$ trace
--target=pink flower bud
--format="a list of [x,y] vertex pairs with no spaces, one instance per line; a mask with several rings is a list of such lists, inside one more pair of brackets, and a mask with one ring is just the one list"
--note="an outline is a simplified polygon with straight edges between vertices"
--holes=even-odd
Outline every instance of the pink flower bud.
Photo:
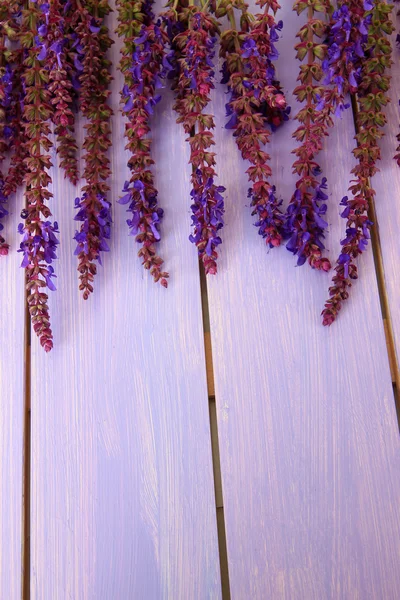
[[335,320],[335,316],[332,312],[328,310],[324,310],[322,314],[323,318],[323,325],[326,326],[330,326]]
[[276,106],[280,108],[285,108],[286,106],[286,101],[285,97],[281,94],[277,94],[274,98]]

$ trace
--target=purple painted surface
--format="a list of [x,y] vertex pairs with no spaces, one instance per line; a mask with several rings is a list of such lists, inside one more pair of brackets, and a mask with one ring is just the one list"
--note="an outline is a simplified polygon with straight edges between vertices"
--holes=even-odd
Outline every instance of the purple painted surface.
[[20,236],[16,232],[23,197],[12,197],[7,208],[10,213],[4,222],[5,228],[2,233],[10,245],[10,254],[6,257],[0,257],[0,279],[2,283],[2,292],[0,296],[0,390],[1,394],[0,411],[0,598],[18,600],[21,596],[22,502],[23,427],[24,389],[24,272],[19,267],[21,258],[17,251]]
[[[112,193],[114,221],[110,254],[106,255],[96,278],[94,295],[85,303],[79,296],[73,237],[75,227],[73,201],[77,192],[56,176],[54,189],[61,234],[58,287],[50,302],[55,333],[55,349],[46,357],[34,339],[32,350],[32,541],[31,586],[33,600],[78,599],[216,599],[220,598],[220,579],[212,466],[198,262],[195,249],[189,242],[189,175],[183,133],[175,124],[168,96],[159,107],[153,134],[160,203],[166,210],[161,248],[165,253],[171,277],[168,290],[154,284],[136,256],[138,247],[128,234],[125,207],[115,204],[128,173],[123,137],[124,127],[120,114],[114,118],[112,162]],[[121,78],[115,72],[113,106],[117,113]],[[114,63],[119,59],[117,42],[112,53]]]
[[[226,223],[218,278],[208,280],[208,286],[226,531],[232,600],[259,598],[302,600],[343,599],[396,599],[400,597],[398,570],[400,562],[400,443],[372,252],[363,257],[361,276],[336,324],[329,329],[322,328],[319,314],[326,297],[331,275],[312,271],[306,266],[294,269],[295,259],[284,247],[269,252],[255,231],[247,204],[247,178],[230,132],[219,126],[216,132],[219,180],[226,187]],[[338,204],[347,189],[351,169],[354,128],[349,111],[328,140],[322,166],[329,184],[329,256],[335,261],[345,222],[338,216]],[[278,194],[288,201],[294,189],[294,178],[291,173],[294,121],[274,135],[272,167]],[[279,45],[282,54],[277,67],[286,91],[294,88],[299,66],[294,56],[293,41],[301,22],[291,10],[291,2],[285,2],[283,38]],[[214,104],[218,124],[223,121],[225,98],[218,88]]]

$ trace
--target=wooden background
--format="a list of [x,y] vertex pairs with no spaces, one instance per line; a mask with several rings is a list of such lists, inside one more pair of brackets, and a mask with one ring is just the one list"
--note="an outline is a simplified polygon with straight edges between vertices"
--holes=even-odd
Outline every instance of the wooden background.
[[[269,253],[254,228],[247,203],[245,168],[230,132],[223,128],[226,96],[218,83],[211,103],[219,124],[216,129],[219,181],[226,186],[226,217],[218,276],[201,282],[195,248],[187,240],[190,228],[188,152],[181,129],[175,123],[171,94],[166,91],[153,123],[157,187],[165,212],[161,250],[171,275],[169,290],[155,286],[141,267],[125,223],[125,209],[115,202],[128,173],[123,138],[124,125],[118,111],[121,76],[115,71],[113,101],[112,199],[115,213],[111,249],[98,273],[94,296],[86,303],[79,297],[74,249],[74,197],[80,194],[53,169],[54,215],[61,227],[61,245],[57,263],[58,291],[49,298],[56,346],[47,357],[24,326],[23,281],[16,230],[23,196],[13,202],[6,230],[14,251],[0,263],[3,292],[0,296],[0,365],[1,387],[0,430],[0,598],[33,600],[186,600],[230,598],[237,600],[397,600],[400,596],[400,445],[396,406],[400,328],[399,286],[400,226],[400,171],[393,160],[399,117],[400,80],[394,78],[380,173],[375,178],[376,199],[374,247],[360,260],[360,277],[337,323],[329,329],[322,328],[319,317],[331,277],[304,267],[295,269],[293,256],[282,247]],[[348,187],[354,141],[353,115],[349,109],[327,141],[321,164],[329,183],[329,256],[336,259],[344,222],[338,215],[338,203]],[[291,172],[294,120],[272,136],[272,166],[279,195],[288,201],[295,186]],[[278,73],[291,103],[298,70],[292,43],[301,22],[285,1]],[[115,65],[120,51],[118,41],[110,52]],[[400,59],[396,49],[393,73],[400,73]],[[115,27],[115,12],[109,26]]]

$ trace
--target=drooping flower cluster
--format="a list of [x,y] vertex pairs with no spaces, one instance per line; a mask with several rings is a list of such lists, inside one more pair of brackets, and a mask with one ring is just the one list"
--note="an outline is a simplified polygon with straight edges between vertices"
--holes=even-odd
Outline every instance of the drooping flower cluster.
[[64,3],[59,0],[51,0],[46,13],[46,23],[41,26],[39,32],[39,38],[43,43],[41,52],[45,67],[49,73],[48,89],[51,94],[51,103],[53,108],[51,119],[54,125],[54,132],[56,136],[56,146],[60,159],[60,165],[65,171],[65,175],[75,186],[78,180],[77,147],[74,124],[75,120],[73,109],[73,103],[75,95],[71,72],[73,67],[70,60],[74,60],[73,40],[72,36],[67,34],[69,23],[76,8],[71,1]]
[[[6,12],[1,22],[5,36],[8,40],[8,46],[4,56],[6,64],[7,75],[11,81],[11,93],[7,102],[6,119],[6,124],[3,130],[3,138],[8,141],[8,151],[10,159],[9,167],[4,179],[3,195],[8,199],[22,184],[27,170],[26,161],[28,154],[26,142],[27,140],[24,115],[25,84],[23,76],[25,69],[26,51],[23,44],[16,43],[24,38],[24,23],[22,19],[22,2],[8,2],[2,6]],[[28,37],[26,44],[31,43]]]
[[132,174],[130,180],[125,183],[122,196],[119,200],[120,204],[129,205],[130,218],[127,222],[130,232],[141,246],[138,253],[144,267],[149,270],[155,281],[167,288],[168,273],[162,270],[163,260],[156,253],[156,243],[161,240],[160,227],[163,211],[158,202],[158,193],[155,187],[152,166],[154,162],[151,156],[150,120],[154,107],[161,98],[158,91],[162,86],[162,80],[165,76],[165,67],[168,63],[165,54],[167,35],[154,20],[150,1],[139,4],[134,0],[118,0],[119,26],[116,33],[124,38],[120,68],[124,76],[124,86],[122,92],[122,109],[128,121],[125,127],[125,134],[127,141],[126,148],[130,153],[128,164]]
[[224,202],[222,194],[226,188],[215,183],[215,153],[209,149],[214,145],[212,130],[215,125],[213,115],[203,113],[210,101],[210,92],[214,85],[214,71],[213,60],[218,26],[213,16],[193,5],[183,9],[179,16],[186,28],[173,39],[179,51],[179,77],[177,83],[177,97],[174,107],[179,116],[177,122],[182,123],[190,146],[190,162],[193,166],[191,199],[192,221],[194,231],[189,240],[196,244],[199,256],[204,266],[206,274],[215,274],[217,270],[217,262],[218,254],[216,249],[221,242],[220,231],[223,226]]
[[[296,116],[299,125],[294,134],[298,144],[293,170],[297,177],[296,188],[284,215],[274,187],[267,144],[273,131],[289,118],[289,110],[274,65],[282,22],[277,20],[278,0],[257,0],[259,14],[250,14],[246,0],[169,0],[160,21],[153,12],[153,0],[118,0],[118,35],[124,39],[120,67],[124,77],[122,100],[130,176],[118,201],[129,209],[128,229],[140,246],[138,256],[155,281],[166,287],[168,277],[156,248],[161,236],[162,209],[159,205],[152,157],[151,117],[167,80],[176,95],[174,107],[190,145],[192,233],[189,238],[196,246],[206,273],[215,274],[224,216],[223,187],[216,182],[213,129],[216,119],[206,112],[214,84],[214,53],[219,35],[223,60],[223,83],[228,84],[227,121],[244,160],[248,160],[249,198],[258,231],[269,247],[279,246],[285,238],[287,249],[297,256],[298,266],[308,261],[313,268],[329,271],[330,263],[323,255],[326,230],[327,184],[316,159],[331,126],[348,105],[348,92],[358,101],[356,160],[349,196],[340,201],[347,229],[322,318],[325,325],[333,323],[357,274],[356,259],[367,247],[372,224],[367,212],[375,194],[369,181],[376,172],[390,77],[385,73],[391,64],[389,35],[392,31],[389,5],[378,0],[337,0],[334,7],[330,0],[296,0],[294,8],[298,15],[307,10],[307,21],[298,32],[297,57],[303,62],[294,95],[303,105]],[[75,237],[83,299],[89,298],[101,253],[108,251],[111,226],[111,203],[109,193],[110,162],[107,155],[111,143],[109,102],[111,75],[107,52],[112,44],[105,20],[110,11],[107,0],[8,0],[0,5],[0,233],[9,210],[6,202],[24,181],[26,185],[26,201],[20,226],[22,265],[26,270],[27,298],[33,327],[46,351],[53,347],[47,291],[55,290],[53,261],[57,258],[58,224],[52,220],[50,182],[51,124],[54,128],[56,150],[66,177],[75,185],[78,179],[75,113],[80,110],[84,118],[83,188],[75,203],[77,227]],[[218,19],[228,17],[231,28],[220,35]],[[1,234],[0,255],[7,255],[10,246]]]
[[[9,146],[7,134],[7,114],[9,106],[11,102],[12,84],[12,75],[10,65],[1,66],[5,64],[5,55],[6,49],[4,43],[4,38],[0,38],[0,127],[0,232],[3,230],[4,226],[1,222],[8,213],[8,211],[5,206],[7,202],[7,197],[4,191],[5,181],[4,175],[1,168],[6,156]],[[8,254],[9,246],[5,239],[0,233],[0,253],[3,256]]]
[[[24,130],[22,122],[22,108],[20,103],[21,77],[21,69],[23,61],[23,52],[21,48],[15,49],[11,48],[20,33],[21,25],[21,14],[19,2],[8,1],[0,6],[0,232],[5,228],[2,221],[8,214],[7,203],[10,195],[15,192],[17,188],[22,182],[25,172],[24,159],[26,155]],[[0,233],[0,255],[5,257],[8,253],[9,245]],[[3,172],[1,168],[6,157],[10,157],[10,164],[7,172]]]
[[[235,17],[231,6],[227,11],[233,28],[223,33],[221,37],[221,55],[224,59],[222,82],[228,84],[230,99],[226,106],[229,119],[226,128],[231,129],[243,158],[252,164],[247,170],[248,177],[251,184],[248,194],[253,208],[252,214],[257,216],[256,224],[259,233],[270,247],[279,246],[283,237],[284,218],[280,208],[282,202],[277,199],[275,190],[270,181],[272,173],[269,163],[270,155],[262,148],[270,139],[269,125],[274,129],[288,118],[288,107],[280,86],[272,60],[279,56],[274,44],[278,39],[278,32],[282,27],[282,22],[275,23],[274,13],[281,7],[273,0],[265,0],[263,12],[250,19],[245,3],[237,2],[234,6],[242,11],[241,20],[242,30],[238,32],[235,26]],[[272,8],[273,14],[268,13]]]
[[371,17],[364,8],[365,0],[339,0],[337,9],[333,13],[331,18],[327,43],[328,47],[327,56],[322,65],[325,75],[323,82],[326,88],[318,106],[321,110],[328,110],[338,116],[351,105],[346,100],[347,93],[356,93],[361,76],[362,63],[364,58],[364,45],[366,41]]
[[22,236],[20,250],[23,254],[22,266],[26,269],[26,284],[28,295],[27,300],[33,327],[45,351],[51,350],[53,343],[47,302],[48,298],[45,289],[55,290],[52,279],[55,275],[52,263],[56,257],[57,237],[57,223],[52,224],[50,220],[51,212],[47,202],[53,197],[47,186],[52,182],[47,170],[52,166],[49,154],[52,144],[49,138],[50,129],[49,122],[51,111],[50,93],[47,87],[49,77],[48,73],[43,67],[44,51],[39,39],[39,31],[46,23],[48,5],[44,2],[31,3],[23,12],[24,35],[21,42],[26,50],[25,67],[23,82],[25,88],[24,111],[27,156],[25,162],[27,172],[25,178],[27,207],[20,213],[25,222],[19,226],[19,232]]
[[110,61],[105,56],[112,43],[104,20],[111,10],[105,0],[81,0],[77,6],[74,28],[79,40],[79,52],[82,56],[82,64],[76,56],[75,61],[80,78],[79,101],[80,109],[87,122],[84,127],[85,131],[85,138],[83,143],[84,153],[83,157],[84,167],[82,176],[85,182],[82,188],[83,195],[75,200],[75,208],[79,209],[74,219],[82,224],[75,235],[77,245],[75,253],[78,257],[78,267],[80,283],[79,288],[83,293],[83,298],[87,299],[93,291],[93,282],[97,269],[95,260],[101,264],[101,252],[110,250],[107,241],[110,237],[111,219],[111,204],[107,197],[109,191],[110,163],[107,152],[111,144],[111,135],[110,122],[112,111],[108,103],[110,93]]
[[328,224],[324,219],[326,204],[320,202],[326,199],[326,194],[321,190],[326,188],[326,179],[321,186],[318,177],[322,171],[315,159],[322,147],[329,125],[329,113],[319,109],[318,103],[322,96],[324,88],[321,82],[323,75],[321,61],[325,58],[327,49],[323,41],[327,31],[326,21],[315,17],[316,13],[328,14],[331,8],[329,0],[296,0],[294,8],[299,15],[308,8],[308,16],[306,24],[302,27],[297,35],[301,41],[295,46],[298,60],[308,59],[306,63],[301,65],[299,77],[300,84],[294,89],[294,94],[299,102],[305,103],[296,116],[300,124],[293,135],[300,145],[293,151],[297,158],[293,165],[293,171],[298,177],[295,193],[291,199],[286,213],[285,233],[288,238],[287,249],[298,257],[297,264],[302,266],[307,260],[313,268],[326,271],[330,269],[330,261],[323,256],[325,232]]
[[370,179],[378,170],[376,163],[380,158],[379,140],[384,136],[382,128],[387,121],[383,111],[389,100],[387,94],[391,82],[387,72],[392,63],[390,41],[388,37],[394,29],[390,19],[391,6],[382,2],[365,2],[367,10],[367,17],[370,22],[367,39],[364,46],[365,58],[362,64],[361,77],[357,92],[359,110],[357,116],[357,147],[352,151],[359,163],[351,170],[355,177],[349,188],[352,197],[344,197],[341,202],[344,209],[341,215],[346,221],[346,237],[341,241],[342,249],[337,261],[332,285],[329,290],[329,298],[322,313],[324,325],[330,325],[336,318],[345,300],[349,297],[349,290],[354,280],[358,278],[358,270],[355,260],[367,248],[372,224],[368,216],[369,205],[373,202],[375,193],[371,185]]

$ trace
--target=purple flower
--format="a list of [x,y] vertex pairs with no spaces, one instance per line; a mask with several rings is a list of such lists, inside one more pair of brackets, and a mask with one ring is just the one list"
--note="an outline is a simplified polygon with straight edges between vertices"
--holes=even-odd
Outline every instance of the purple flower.
[[242,56],[245,58],[249,58],[253,56],[259,56],[259,53],[257,49],[256,42],[249,35],[242,45]]
[[[43,257],[46,263],[50,265],[57,257],[56,252],[59,241],[55,234],[59,233],[57,221],[53,224],[49,221],[45,221],[38,224],[39,231],[33,237],[30,232],[29,227],[21,223],[18,226],[18,231],[22,236],[22,240],[18,252],[23,252],[23,259],[21,265],[23,268],[27,267],[40,250],[43,252]],[[50,290],[51,289],[55,288],[53,283],[51,288],[49,285]]]
[[201,169],[197,169],[195,175],[192,180],[194,185],[191,194],[193,204],[191,205],[192,215],[192,224],[194,228],[194,234],[189,235],[189,240],[196,245],[202,238],[205,230],[207,230],[207,240],[205,246],[199,252],[200,257],[205,252],[208,256],[212,256],[214,249],[223,242],[217,232],[223,227],[224,202],[222,194],[226,189],[222,186],[216,186],[212,177],[205,180]]
[[92,33],[99,33],[101,28],[101,27],[97,25],[96,20],[95,18],[92,18],[90,22],[89,28]]
[[[325,201],[329,198],[324,190],[327,190],[327,179],[324,177],[319,185],[314,189],[313,194],[303,191],[299,188],[297,188],[287,210],[285,226],[285,237],[290,239],[286,245],[286,247],[289,251],[298,256],[297,266],[301,266],[306,262],[308,255],[306,251],[307,244],[312,243],[321,251],[325,249],[323,241],[328,224],[322,216],[326,214],[327,208]],[[304,199],[304,194],[310,194],[311,207],[308,209]]]
[[47,287],[52,291],[56,291],[56,288],[53,282],[52,283],[52,278],[56,277],[55,273],[54,272],[54,268],[51,266],[49,266],[47,270],[47,275],[46,273],[45,278],[47,285]]
[[248,197],[252,199],[252,204],[256,207],[253,214],[257,214],[258,219],[254,224],[254,226],[258,227],[258,233],[266,242],[270,248],[280,245],[282,238],[280,234],[284,224],[284,216],[281,211],[282,200],[278,200],[276,196],[276,189],[274,185],[270,191],[267,198],[265,198],[263,202],[262,199],[257,197],[252,187],[248,191]]
[[76,232],[74,238],[77,244],[75,255],[82,253],[88,255],[91,247],[93,252],[93,245],[89,246],[88,237],[89,232],[95,232],[95,236],[97,240],[96,248],[91,259],[96,260],[102,265],[100,251],[109,252],[109,247],[106,240],[110,239],[112,218],[111,217],[111,204],[104,196],[98,193],[95,202],[90,202],[91,198],[86,191],[81,198],[75,198],[75,208],[80,208],[74,220],[82,222],[80,230]]
[[354,13],[344,4],[333,13],[327,42],[328,48],[328,54],[327,59],[323,61],[322,66],[325,73],[324,84],[333,84],[337,95],[329,95],[329,103],[336,116],[340,116],[343,111],[351,105],[343,102],[343,96],[349,91],[355,91],[358,87],[361,75],[362,61],[364,57],[363,45],[367,40],[369,17],[365,17],[359,23],[359,15]]
[[74,58],[74,66],[76,70],[80,72],[83,71],[83,66],[79,59],[77,55],[75,55]]

